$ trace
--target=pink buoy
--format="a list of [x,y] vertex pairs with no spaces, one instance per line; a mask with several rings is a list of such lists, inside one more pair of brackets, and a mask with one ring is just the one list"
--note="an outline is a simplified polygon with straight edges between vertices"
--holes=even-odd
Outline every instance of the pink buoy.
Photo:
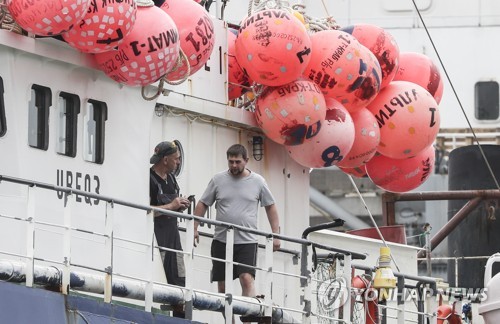
[[176,64],[179,54],[179,41],[178,32],[174,22],[163,10],[155,6],[147,7],[139,6],[137,10],[136,21],[132,30],[116,50],[94,54],[98,67],[111,78],[120,83],[132,86],[143,86],[151,84],[158,80],[171,70]]
[[206,10],[202,6],[191,0],[167,0],[159,7],[166,12],[173,20],[178,29],[180,41],[180,46],[187,58],[189,63],[189,70],[186,63],[183,59],[182,65],[169,72],[166,79],[172,81],[182,80],[200,70],[209,59],[214,47],[215,38],[214,27],[212,19]]
[[91,6],[81,22],[68,31],[63,33],[62,36],[67,43],[80,51],[90,53],[96,53],[110,51],[123,42],[124,38],[129,34],[133,27],[136,19],[137,6],[135,0],[114,1],[100,0],[93,1]]
[[346,174],[352,175],[353,176],[357,178],[363,178],[367,177],[366,168],[366,166],[364,165],[360,165],[362,166],[351,168],[346,168],[338,166],[340,170]]
[[380,155],[373,157],[366,165],[366,170],[369,177],[375,185],[387,191],[399,193],[410,191],[422,185],[429,177],[433,172],[435,160],[435,151],[433,146],[431,145],[415,156],[411,158],[403,159],[395,159]]
[[310,59],[311,43],[309,36],[303,23],[291,13],[283,10],[264,10],[259,11],[248,17],[242,22],[236,41],[235,47],[237,60],[243,69],[251,79],[258,83],[269,86],[278,86],[290,83],[301,76]]
[[327,167],[338,164],[342,160],[352,147],[354,140],[354,126],[353,121],[348,111],[339,103],[331,98],[326,99],[327,109],[327,118],[322,122],[321,128],[316,136],[305,141],[301,145],[287,146],[287,150],[292,159],[303,166],[311,168],[318,168]]
[[376,56],[381,68],[382,78],[381,89],[388,85],[393,79],[398,69],[399,61],[399,47],[394,37],[387,31],[379,26],[368,24],[356,24],[342,28],[341,30],[353,35],[360,43],[366,47]]
[[267,137],[279,144],[290,145],[297,145],[302,144],[305,140],[310,139],[317,135],[326,114],[326,105],[325,100],[319,88],[313,83],[307,80],[299,79],[283,86],[275,87],[266,87],[256,101],[254,115],[258,124],[262,129]]
[[380,141],[380,130],[377,122],[373,114],[367,108],[363,108],[358,111],[351,114],[355,129],[354,142],[348,154],[338,164],[339,167],[350,168],[360,167],[370,160],[375,154]]
[[444,87],[443,80],[440,72],[438,68],[434,63],[431,58],[423,54],[414,52],[401,52],[399,56],[399,68],[394,78],[394,81],[407,81],[415,83],[421,86],[429,92],[434,98],[439,105],[442,98]]
[[430,93],[420,86],[411,82],[403,81],[393,81],[379,93],[373,102],[367,107],[374,115],[380,129],[380,141],[377,151],[382,154],[395,159],[402,159],[414,156],[433,143],[439,131],[440,123],[440,117],[438,105]]
[[251,82],[249,78],[244,72],[237,61],[235,54],[235,45],[237,30],[229,29],[228,33],[227,43],[228,41],[228,99],[231,100],[238,98],[247,92],[251,84]]
[[49,36],[58,35],[70,29],[82,20],[90,5],[90,0],[36,0],[32,1],[16,0],[10,0],[8,6],[10,13],[18,25],[28,32],[41,36]]
[[350,112],[354,112],[364,107],[373,100],[380,90],[381,78],[381,72],[379,64],[374,54],[361,44],[351,35],[345,32],[338,30],[324,30],[311,35],[312,47],[311,59],[304,72],[304,76],[318,84],[326,98],[332,98],[338,101]]

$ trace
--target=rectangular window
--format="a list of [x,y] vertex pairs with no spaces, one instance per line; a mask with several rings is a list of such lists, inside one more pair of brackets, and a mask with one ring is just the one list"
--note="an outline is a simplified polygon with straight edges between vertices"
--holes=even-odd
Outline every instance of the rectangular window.
[[4,136],[6,133],[7,129],[5,113],[4,94],[3,80],[0,76],[0,137]]
[[494,81],[485,81],[483,82],[477,82],[475,85],[475,115],[476,119],[481,120],[497,120],[499,117],[499,86],[498,82]]
[[105,129],[105,123],[107,119],[107,107],[106,103],[90,99],[86,103],[86,112],[84,118],[84,145],[83,149],[84,155],[84,160],[92,162],[102,164],[104,160]]
[[77,141],[77,119],[80,112],[80,99],[77,95],[64,92],[61,92],[58,97],[57,112],[56,116],[57,120],[57,136],[56,151],[60,154],[72,157],[76,157]]
[[49,141],[49,109],[52,103],[51,92],[50,88],[34,84],[31,88],[31,98],[29,103],[28,130],[28,141],[30,146],[38,149],[47,150]]

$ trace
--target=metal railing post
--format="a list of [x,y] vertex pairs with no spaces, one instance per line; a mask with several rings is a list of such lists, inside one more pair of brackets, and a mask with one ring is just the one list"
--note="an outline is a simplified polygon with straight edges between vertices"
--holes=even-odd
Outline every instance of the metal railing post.
[[265,270],[266,268],[265,277],[265,292],[264,299],[265,305],[264,316],[268,317],[272,317],[272,303],[273,297],[272,299],[273,277],[273,237],[266,237],[265,254]]
[[437,288],[435,283],[429,288],[430,294],[425,293],[426,301],[426,311],[429,312],[433,312],[431,313],[430,314],[429,323],[432,324],[437,324],[437,309],[439,305],[438,306],[437,293]]
[[307,269],[309,269],[309,265],[308,260],[312,247],[306,244],[302,244],[301,263],[301,280],[300,278],[302,296],[301,297],[301,302],[303,306],[303,312],[302,319],[301,323],[307,324],[311,323],[311,302],[312,298],[311,281],[311,272]]
[[147,242],[150,242],[147,249],[145,267],[146,267],[145,272],[148,277],[146,282],[145,293],[145,309],[147,312],[151,312],[153,301],[153,280],[154,276],[153,272],[154,256],[154,247],[155,243],[154,230],[154,210],[149,210],[147,214],[146,221],[146,232]]
[[112,299],[112,290],[113,268],[113,229],[114,207],[114,202],[106,202],[105,228],[105,250],[109,253],[110,259],[109,265],[106,270],[105,278],[104,295],[104,302],[111,303]]
[[64,224],[63,247],[63,264],[64,264],[62,272],[62,294],[69,294],[70,284],[71,260],[71,220],[72,210],[74,202],[74,195],[70,193],[65,194],[64,209]]
[[[342,318],[345,322],[350,323],[351,321],[351,264],[352,258],[350,254],[346,254],[344,257],[344,262],[343,266],[342,277],[345,281],[346,287],[345,293],[347,294],[344,305],[340,305],[343,309],[343,313]],[[340,296],[340,302],[344,299]],[[345,292],[341,291],[341,295]]]
[[29,186],[28,188],[27,217],[28,221],[27,225],[26,242],[26,255],[27,259],[26,274],[26,287],[33,287],[34,263],[34,257],[35,229],[35,224],[34,220],[35,216],[35,194],[36,186]]
[[195,219],[186,219],[186,228],[185,245],[184,250],[188,253],[184,255],[185,267],[185,284],[186,290],[184,295],[185,297],[185,319],[192,319],[193,311],[193,284],[194,280],[193,276],[194,258],[194,227]]
[[405,278],[403,277],[398,277],[397,280],[397,324],[405,324]]
[[234,236],[234,232],[233,228],[228,228],[226,232],[226,252],[225,275],[225,308],[224,312],[225,316],[225,320],[227,324],[231,324],[233,315],[232,302],[234,290],[233,287],[233,266]]

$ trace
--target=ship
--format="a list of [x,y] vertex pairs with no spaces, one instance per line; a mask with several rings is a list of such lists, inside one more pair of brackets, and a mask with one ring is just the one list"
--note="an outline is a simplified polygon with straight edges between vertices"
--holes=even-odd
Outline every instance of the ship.
[[[19,26],[9,12],[8,1],[0,2],[0,166],[0,323],[231,323],[233,315],[236,322],[279,323],[437,323],[462,317],[462,305],[471,305],[474,323],[483,323],[477,307],[487,300],[484,266],[498,248],[497,241],[488,241],[488,250],[479,238],[494,236],[498,188],[480,182],[464,191],[463,182],[472,183],[472,178],[456,180],[454,188],[449,188],[451,164],[464,160],[462,149],[473,150],[478,161],[484,158],[477,146],[495,152],[499,136],[498,47],[495,41],[500,27],[500,7],[494,0],[466,1],[337,0],[265,1],[207,0],[196,3],[209,13],[215,35],[210,56],[197,72],[179,82],[156,81],[142,86],[126,84],[108,75],[90,53],[81,52],[57,35],[37,36]],[[229,49],[231,30],[238,29],[244,19],[260,9],[274,10],[283,6],[294,10],[296,17],[318,17],[317,21],[337,28],[370,23],[391,32],[401,51],[420,53],[432,59],[441,72],[445,88],[439,107],[442,122],[434,146],[440,158],[425,183],[407,194],[393,195],[375,185],[369,178],[348,176],[337,167],[309,168],[293,160],[286,147],[268,138],[254,117],[255,101],[250,94],[230,99],[227,88],[236,86],[258,95],[261,89],[247,84],[232,84],[229,79]],[[262,210],[259,215],[259,247],[256,282],[257,297],[243,297],[238,283],[226,282],[226,294],[217,293],[217,284],[210,281],[210,245],[216,224],[233,228],[216,220],[214,207],[201,219],[191,214],[212,175],[227,168],[226,149],[235,142],[247,146],[250,156],[248,167],[264,177],[275,196],[280,218],[281,234],[273,234]],[[192,205],[183,213],[161,211],[149,205],[149,158],[158,142],[175,141],[183,160],[176,174],[183,196],[192,196]],[[153,214],[160,211],[178,219],[186,268],[186,288],[167,284],[158,246],[153,236]],[[478,190],[487,197],[479,212],[490,215],[487,229],[467,222],[467,228],[448,225],[452,217]],[[449,206],[447,192],[460,189],[462,205]],[[193,222],[200,221],[201,243],[193,246]],[[186,319],[172,317],[172,307],[183,304]],[[281,238],[281,250],[272,253],[272,237]],[[149,46],[166,45],[173,34],[165,34],[163,40]],[[466,259],[477,263],[461,265],[459,270],[457,263]],[[466,242],[460,237],[474,231]],[[493,281],[495,272],[486,274]]]

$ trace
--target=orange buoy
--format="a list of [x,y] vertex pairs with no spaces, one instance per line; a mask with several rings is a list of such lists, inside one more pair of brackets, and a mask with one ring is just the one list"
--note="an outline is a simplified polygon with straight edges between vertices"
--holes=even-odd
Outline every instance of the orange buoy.
[[231,100],[238,98],[247,92],[251,84],[251,82],[249,78],[242,69],[237,61],[235,54],[235,45],[237,30],[232,29],[228,29],[227,37],[228,47],[228,99]]
[[401,159],[414,156],[426,148],[433,143],[439,131],[440,123],[440,116],[437,102],[429,92],[420,86],[414,83],[405,81],[393,81],[378,94],[374,101],[369,104],[367,108],[374,114],[380,129],[380,142],[377,149],[379,153],[392,158]]
[[319,88],[314,83],[307,80],[300,79],[279,87],[266,87],[258,98],[256,99],[254,115],[258,124],[262,129],[268,138],[280,144],[289,145],[298,145],[311,138],[317,135],[322,122],[325,118],[326,110],[326,105],[325,100]]
[[133,27],[136,19],[137,6],[134,0],[115,1],[97,0],[92,2],[92,6],[81,22],[68,31],[65,32],[61,35],[68,44],[82,52],[95,53],[110,51],[123,42],[124,38],[129,34]]
[[378,26],[370,24],[357,24],[341,28],[341,30],[353,35],[360,43],[366,47],[376,56],[381,68],[382,78],[381,89],[388,85],[393,80],[399,65],[399,47],[394,37],[386,30]]
[[326,117],[322,124],[317,135],[304,141],[302,144],[294,146],[287,146],[287,150],[292,159],[304,166],[311,168],[318,168],[327,167],[338,164],[348,153],[353,145],[355,129],[353,121],[348,111],[339,103],[331,98],[326,98],[327,112]]
[[374,184],[383,189],[392,192],[400,193],[409,191],[415,189],[425,182],[432,173],[434,168],[435,156],[435,151],[432,145],[413,157],[405,159],[395,159],[380,155],[374,156],[371,160],[366,163],[366,170],[369,177]]
[[423,54],[414,52],[401,52],[399,58],[399,68],[394,77],[394,81],[407,81],[415,83],[421,86],[429,92],[434,98],[439,105],[444,91],[444,86],[440,71],[431,58]]
[[269,9],[256,12],[241,23],[235,46],[237,61],[251,79],[258,83],[269,86],[279,86],[290,83],[301,76],[310,59],[311,47],[311,41],[303,23],[289,11]]
[[351,114],[353,120],[355,131],[354,138],[354,142],[351,149],[337,165],[340,167],[349,168],[361,167],[373,157],[377,151],[377,147],[380,141],[380,130],[374,115],[366,108],[363,108],[358,111]]
[[212,19],[204,7],[192,0],[167,0],[159,7],[171,17],[178,29],[180,41],[180,47],[186,56],[189,63],[188,69],[187,62],[183,61],[181,66],[174,69],[167,75],[166,79],[170,81],[182,80],[195,73],[201,69],[209,59],[214,48],[215,36],[214,27]]
[[111,78],[120,83],[132,86],[144,86],[152,83],[160,79],[176,65],[179,54],[180,43],[177,29],[173,21],[166,12],[155,6],[145,7],[139,6],[137,10],[136,22],[131,32],[117,48],[116,50],[94,54],[96,60],[99,68]]
[[60,34],[70,29],[82,20],[90,5],[90,0],[38,0],[34,1],[10,0],[8,6],[10,13],[16,22],[20,26],[28,32],[41,36],[51,36]]
[[361,44],[351,35],[345,32],[338,30],[324,30],[311,35],[312,47],[311,59],[304,72],[304,76],[318,84],[326,98],[332,98],[338,101],[350,112],[354,112],[368,105],[376,96],[380,90],[381,80],[381,73],[380,66],[374,54]]

